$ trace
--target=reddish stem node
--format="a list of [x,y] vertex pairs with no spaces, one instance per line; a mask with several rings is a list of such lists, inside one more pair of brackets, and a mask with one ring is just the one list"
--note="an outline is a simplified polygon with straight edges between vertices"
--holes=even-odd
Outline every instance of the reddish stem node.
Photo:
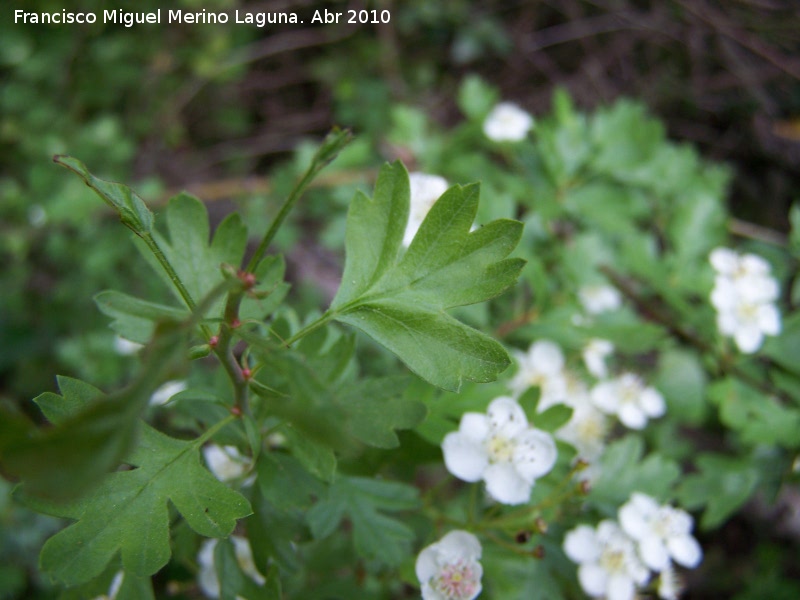
[[248,290],[255,286],[256,282],[255,274],[241,270],[237,274],[238,278],[242,281],[246,290]]

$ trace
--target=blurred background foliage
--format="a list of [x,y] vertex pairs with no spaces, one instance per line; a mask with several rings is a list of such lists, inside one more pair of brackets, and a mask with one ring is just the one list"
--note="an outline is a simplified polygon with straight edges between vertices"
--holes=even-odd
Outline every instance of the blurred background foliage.
[[[359,139],[310,193],[278,239],[287,254],[295,296],[302,309],[318,308],[338,286],[345,209],[355,187],[370,182],[379,163],[399,157],[412,169],[421,165],[462,183],[486,176],[489,166],[476,155],[448,151],[436,134],[485,111],[490,100],[513,100],[536,116],[551,112],[554,88],[565,88],[579,109],[591,111],[623,97],[638,98],[662,121],[664,130],[634,131],[640,139],[668,137],[693,144],[704,157],[726,164],[704,182],[716,196],[730,178],[731,233],[785,242],[790,205],[800,193],[800,11],[795,0],[613,0],[375,1],[366,7],[391,10],[391,25],[310,25],[312,10],[357,8],[344,2],[289,1],[181,0],[172,5],[187,10],[297,11],[308,24],[259,28],[241,25],[37,26],[15,24],[9,16],[16,7],[39,12],[60,11],[64,4],[47,0],[6,4],[0,29],[0,303],[0,398],[32,413],[29,398],[55,387],[55,373],[84,378],[101,387],[119,385],[130,373],[133,359],[114,353],[114,336],[91,300],[95,293],[111,287],[151,298],[167,293],[143,273],[146,268],[107,211],[81,183],[51,163],[52,154],[67,153],[81,158],[98,176],[130,183],[155,207],[184,187],[208,202],[213,219],[239,207],[254,232],[261,231],[321,135],[334,124],[352,128]],[[759,598],[797,598],[797,565],[785,560],[798,550],[799,525],[762,507],[742,513],[707,540],[708,561],[733,566],[725,571],[741,584],[717,581],[716,597]],[[12,506],[4,489],[0,500],[0,597],[31,597],[48,589],[36,576],[36,553],[57,524]],[[161,2],[85,0],[80,10],[98,12],[119,8],[141,12],[165,8]],[[504,199],[487,219],[525,201],[525,191],[499,180],[487,182]],[[663,188],[679,200],[681,181],[667,172]],[[605,113],[609,135],[627,130],[612,111]],[[466,126],[460,134],[469,147],[477,131]]]

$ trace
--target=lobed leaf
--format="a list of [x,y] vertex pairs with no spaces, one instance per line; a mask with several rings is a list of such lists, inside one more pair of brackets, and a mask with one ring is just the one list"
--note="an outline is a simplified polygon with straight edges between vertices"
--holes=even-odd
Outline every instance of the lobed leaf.
[[347,515],[352,523],[355,547],[360,556],[394,566],[399,564],[410,554],[414,533],[410,528],[400,521],[381,513],[415,509],[419,506],[418,490],[405,484],[358,477],[340,477],[330,488],[327,496],[308,511],[307,519],[313,535],[317,539],[328,537]]
[[444,312],[448,308],[480,302],[498,295],[514,284],[524,263],[521,259],[504,259],[518,243],[523,224],[509,220],[495,221],[476,231],[470,231],[478,206],[479,188],[478,184],[451,187],[431,209],[407,251],[403,254],[401,244],[408,216],[409,196],[408,175],[401,163],[397,162],[381,169],[373,199],[357,193],[348,214],[345,267],[340,288],[330,307],[329,316],[361,329],[400,357],[413,371],[428,381],[445,389],[458,391],[464,379],[480,382],[493,381],[510,363],[507,353],[495,340],[461,323]]
[[[219,268],[224,264],[240,266],[244,254],[247,237],[247,231],[238,214],[234,213],[221,222],[210,242],[210,225],[207,210],[201,201],[185,192],[170,199],[166,212],[168,240],[154,230],[152,238],[192,299],[197,303],[216,287],[224,278]],[[161,263],[152,253],[149,247],[139,244],[142,254],[175,293],[180,302],[185,303],[184,299],[174,286],[170,275],[162,267]],[[222,303],[220,299],[209,312],[216,317],[221,313]]]
[[119,551],[125,571],[138,576],[151,576],[168,562],[170,555],[169,518],[168,501],[172,503],[196,532],[207,537],[225,537],[232,532],[237,520],[251,514],[251,508],[246,499],[220,482],[201,465],[198,441],[187,442],[171,438],[143,424],[139,444],[127,462],[136,468],[109,474],[93,492],[71,502],[59,503],[25,496],[25,503],[40,512],[77,521],[50,538],[44,545],[40,559],[41,568],[66,586],[80,584],[98,576]]

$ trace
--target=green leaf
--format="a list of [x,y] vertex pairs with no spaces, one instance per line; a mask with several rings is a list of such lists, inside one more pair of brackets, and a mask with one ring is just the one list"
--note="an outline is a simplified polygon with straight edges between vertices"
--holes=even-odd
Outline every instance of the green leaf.
[[257,481],[263,497],[280,510],[303,509],[311,505],[313,500],[323,495],[325,488],[322,482],[306,470],[296,457],[279,452],[264,452],[258,462],[257,469],[258,476]]
[[411,429],[423,421],[427,413],[425,405],[420,402],[408,399],[400,395],[408,382],[408,378],[394,377],[388,378],[364,379],[354,384],[345,386],[338,395],[339,401],[348,418],[348,431],[355,437],[366,444],[381,448],[395,448],[400,445],[395,429]]
[[341,336],[331,344],[325,341],[325,330],[316,330],[303,339],[299,349],[309,349],[307,356],[294,351],[273,354],[270,358],[275,372],[285,377],[288,387],[286,395],[290,400],[264,397],[272,414],[288,419],[298,435],[302,434],[310,441],[335,449],[352,448],[354,439],[375,447],[392,448],[400,444],[394,430],[413,428],[424,419],[427,411],[423,403],[402,394],[411,379],[406,377],[363,378],[357,381],[350,381],[343,377],[352,355],[353,341],[352,336]]
[[621,100],[610,107],[598,110],[591,122],[591,138],[597,149],[591,160],[593,166],[598,172],[612,175],[624,180],[628,170],[633,170],[649,160],[664,141],[664,127],[659,121],[648,116],[644,105],[625,100]]
[[747,385],[736,379],[730,378],[714,384],[709,390],[709,397],[719,408],[721,421],[731,429],[739,432],[743,442],[750,444],[775,444],[790,448],[800,447],[800,409],[783,407],[775,398],[767,396],[762,392]]
[[138,236],[142,237],[152,232],[153,216],[141,198],[129,188],[121,184],[102,180],[92,175],[81,161],[69,156],[55,156],[53,161],[65,167],[75,173],[107,203],[119,213],[121,222]]
[[102,313],[112,318],[111,328],[126,339],[143,344],[148,342],[152,336],[155,329],[155,322],[162,320],[182,320],[189,317],[190,313],[186,310],[142,300],[117,291],[108,290],[99,293],[94,298],[95,303]]
[[708,411],[705,398],[707,382],[707,377],[697,355],[691,351],[673,349],[665,351],[660,357],[656,376],[653,385],[661,391],[668,405],[668,414],[683,422],[695,425],[701,425]]
[[[58,596],[58,600],[85,600],[89,598],[107,598],[114,585],[119,585],[113,600],[154,600],[154,593],[150,577],[139,577],[121,570],[112,562],[102,575],[89,582],[66,589]],[[121,576],[121,583],[116,583]]]
[[792,252],[796,257],[800,257],[800,203],[795,202],[792,206],[789,212],[789,218],[791,229],[789,240],[789,246]]
[[800,375],[800,364],[796,357],[800,356],[800,313],[795,313],[784,320],[781,334],[777,337],[773,338],[768,338],[763,349],[763,353],[785,369],[797,375]]
[[702,529],[713,529],[721,524],[742,505],[743,505],[755,490],[759,479],[758,469],[749,460],[707,453],[700,455],[697,460],[698,473],[687,476],[677,490],[678,498],[687,509],[706,507],[701,522]]
[[308,472],[322,480],[328,482],[333,481],[337,462],[332,448],[317,441],[290,425],[286,425],[280,430],[286,437],[293,454]]
[[681,476],[681,470],[675,462],[655,453],[649,455],[643,459],[644,445],[642,438],[636,435],[629,435],[607,446],[601,460],[601,471],[599,479],[592,487],[590,498],[595,502],[604,506],[610,511],[615,512],[617,507],[628,500],[632,492],[637,491],[648,494],[658,499],[665,500],[670,496],[670,490],[673,484]]
[[458,105],[463,114],[470,120],[475,121],[479,121],[486,117],[493,107],[499,101],[499,95],[496,90],[477,75],[469,75],[462,83],[459,89],[457,99]]
[[12,445],[3,448],[2,459],[4,471],[25,481],[27,494],[45,496],[49,498],[69,498],[86,491],[110,471],[129,453],[135,442],[139,425],[139,416],[166,372],[173,368],[185,344],[185,330],[189,323],[179,325],[162,323],[151,344],[143,351],[143,369],[128,387],[116,393],[106,396],[87,384],[67,378],[59,378],[59,384],[65,386],[61,397],[48,393],[36,398],[47,416],[55,419],[54,426],[35,429]]
[[418,491],[414,488],[405,484],[358,477],[340,477],[330,488],[327,498],[317,503],[307,514],[308,523],[315,538],[322,539],[333,533],[346,515],[351,520],[356,551],[365,559],[373,559],[390,566],[396,566],[410,555],[414,532],[402,522],[381,513],[415,509],[419,504]]
[[341,285],[331,306],[336,306],[365,294],[375,282],[379,279],[394,265],[400,251],[400,247],[409,213],[409,199],[410,191],[407,173],[401,163],[397,162],[392,165],[383,165],[377,181],[373,201],[359,191],[352,202],[348,214],[346,237],[346,261]]
[[[284,571],[290,573],[298,571],[301,567],[300,551],[297,542],[308,537],[308,529],[303,518],[305,513],[298,510],[282,510],[277,508],[261,495],[261,490],[269,485],[258,485],[254,490],[252,501],[254,510],[254,514],[246,520],[245,524],[255,560],[264,565],[271,559]],[[271,494],[277,495],[276,491]]]
[[187,442],[171,438],[143,424],[138,446],[127,461],[134,469],[110,473],[94,491],[72,502],[58,503],[25,496],[26,504],[40,512],[77,521],[45,542],[40,559],[41,569],[65,585],[78,585],[99,575],[119,551],[124,569],[136,576],[149,576],[156,572],[168,562],[170,555],[169,518],[168,501],[172,503],[196,532],[207,537],[224,537],[232,532],[237,520],[251,513],[250,505],[244,497],[221,483],[201,465],[199,451],[202,440]]
[[402,254],[401,243],[408,215],[409,198],[408,175],[401,163],[383,166],[377,182],[374,199],[358,193],[349,210],[346,240],[346,262],[341,286],[326,316],[357,327],[396,354],[416,373],[432,384],[457,392],[464,379],[480,382],[493,381],[510,363],[507,353],[495,340],[461,323],[444,312],[448,308],[476,303],[492,298],[513,286],[525,261],[518,259],[504,259],[513,249],[521,237],[522,223],[500,219],[470,233],[477,208],[479,191],[477,185],[451,187],[433,206],[407,251]]
[[564,426],[570,419],[573,413],[573,408],[562,404],[557,404],[534,416],[531,421],[532,425],[539,429],[549,432],[553,432]]
[[[224,280],[220,268],[224,264],[240,267],[244,253],[247,239],[247,231],[238,214],[234,213],[223,220],[217,228],[210,243],[210,226],[206,207],[196,198],[183,192],[170,200],[166,212],[168,240],[155,231],[152,236],[166,261],[172,268],[193,301],[197,303]],[[173,280],[170,274],[162,268],[162,262],[152,252],[152,248],[138,244],[143,255],[174,292],[181,303],[186,303],[179,289],[173,286]],[[210,312],[211,316],[221,316],[222,300],[218,300]]]

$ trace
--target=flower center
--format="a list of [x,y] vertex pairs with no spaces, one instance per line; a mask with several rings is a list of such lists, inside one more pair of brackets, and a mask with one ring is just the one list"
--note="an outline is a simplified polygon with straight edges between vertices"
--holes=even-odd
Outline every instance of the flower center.
[[448,600],[470,600],[478,591],[479,585],[477,573],[470,561],[458,561],[458,562],[446,565],[442,569],[438,577],[434,578],[431,583],[433,589]]
[[741,321],[739,322],[750,323],[757,321],[758,308],[759,308],[757,304],[753,303],[741,302],[736,307],[737,318]]
[[499,434],[495,434],[488,439],[487,446],[487,451],[490,463],[511,462],[515,448],[515,443],[511,440]]
[[577,422],[576,428],[579,439],[585,443],[590,443],[602,440],[605,435],[605,425],[601,417],[593,416],[589,416]]
[[622,572],[625,570],[626,560],[625,551],[620,550],[607,549],[603,551],[599,562],[603,569],[609,574]]

